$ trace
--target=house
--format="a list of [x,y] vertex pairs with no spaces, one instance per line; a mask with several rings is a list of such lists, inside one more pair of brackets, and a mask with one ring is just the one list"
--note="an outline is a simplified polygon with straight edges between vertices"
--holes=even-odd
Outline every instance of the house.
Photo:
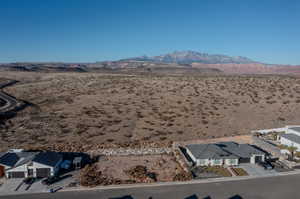
[[295,127],[297,126],[293,127],[287,128],[286,133],[280,136],[280,142],[283,146],[284,145],[291,147],[296,147],[298,152],[299,150],[300,152],[300,128],[299,126]]
[[220,143],[202,144],[197,144],[187,145],[186,148],[187,153],[193,161],[197,166],[220,166],[224,165],[231,166],[235,166],[241,163],[252,163],[254,164],[261,161],[265,161],[266,153],[261,150],[251,145],[247,144],[240,144],[233,142],[218,142]]
[[4,175],[8,178],[20,178],[33,177],[42,178],[46,177],[53,176],[58,173],[60,166],[61,161],[62,162],[63,158],[61,154],[54,152],[28,152],[11,150],[0,156],[0,174]]

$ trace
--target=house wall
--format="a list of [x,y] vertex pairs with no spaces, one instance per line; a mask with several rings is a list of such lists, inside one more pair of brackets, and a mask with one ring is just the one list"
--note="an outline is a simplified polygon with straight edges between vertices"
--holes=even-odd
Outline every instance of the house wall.
[[238,165],[239,163],[238,159],[224,159],[226,160],[220,159],[196,159],[189,149],[187,147],[186,150],[187,153],[191,158],[197,167],[198,166],[221,166],[225,164],[225,165],[232,166]]
[[33,167],[32,165],[33,171],[33,176],[36,177],[37,173],[36,174],[36,169],[41,168],[50,168],[51,176],[53,176],[55,172],[54,171],[54,167],[49,166],[35,162],[33,162]]
[[251,158],[250,159],[250,163],[254,164],[257,163],[255,160],[257,156],[262,157],[261,161],[264,162],[265,160],[265,155],[257,154],[252,154]]
[[9,177],[8,174],[10,172],[24,172],[25,173],[25,177],[27,177],[27,165],[20,165],[20,166],[6,170],[5,173],[6,177],[8,178]]
[[223,164],[223,159],[209,159],[209,165],[214,166],[222,166]]
[[280,142],[282,145],[290,146],[297,147],[297,151],[300,152],[300,144],[294,142],[290,140],[283,137],[281,137]]
[[186,151],[187,153],[196,165],[197,165],[197,160],[188,148],[186,148]]
[[208,166],[210,163],[209,159],[198,159],[196,163],[197,166]]

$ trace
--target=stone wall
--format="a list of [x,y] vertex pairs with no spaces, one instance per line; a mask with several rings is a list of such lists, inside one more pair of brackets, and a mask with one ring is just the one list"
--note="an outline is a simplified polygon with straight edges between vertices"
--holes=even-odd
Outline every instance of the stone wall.
[[118,148],[114,149],[104,149],[92,150],[88,152],[91,154],[99,155],[114,156],[120,156],[137,155],[154,155],[165,154],[169,154],[173,152],[173,149],[171,148],[145,148],[135,149],[121,148]]

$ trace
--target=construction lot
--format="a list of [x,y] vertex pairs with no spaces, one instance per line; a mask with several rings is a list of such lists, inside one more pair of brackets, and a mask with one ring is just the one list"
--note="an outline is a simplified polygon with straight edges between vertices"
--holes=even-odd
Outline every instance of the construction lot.
[[[117,156],[104,156],[100,157],[98,162],[95,163],[91,166],[86,168],[87,170],[84,169],[82,173],[81,178],[82,185],[89,186],[116,184],[146,183],[149,182],[170,182],[175,180],[177,175],[182,173],[183,171],[181,167],[178,163],[173,155],[163,154],[158,155],[139,155]],[[91,178],[88,177],[92,174]],[[94,180],[94,183],[90,182]]]

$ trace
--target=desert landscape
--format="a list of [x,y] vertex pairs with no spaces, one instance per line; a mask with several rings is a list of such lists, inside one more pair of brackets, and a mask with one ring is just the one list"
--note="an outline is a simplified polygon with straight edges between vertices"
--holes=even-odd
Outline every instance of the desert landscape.
[[1,126],[0,150],[4,151],[10,148],[41,149],[64,151],[85,151],[100,148],[110,147],[143,145],[147,144],[170,145],[172,141],[214,138],[248,134],[251,130],[295,124],[299,124],[300,108],[300,79],[296,76],[272,75],[200,75],[187,75],[123,74],[95,73],[91,72],[79,73],[64,73],[18,72],[5,71],[0,73],[0,78],[17,80],[18,83],[5,88],[4,91],[29,104],[24,110],[19,111],[15,117],[5,120]]

